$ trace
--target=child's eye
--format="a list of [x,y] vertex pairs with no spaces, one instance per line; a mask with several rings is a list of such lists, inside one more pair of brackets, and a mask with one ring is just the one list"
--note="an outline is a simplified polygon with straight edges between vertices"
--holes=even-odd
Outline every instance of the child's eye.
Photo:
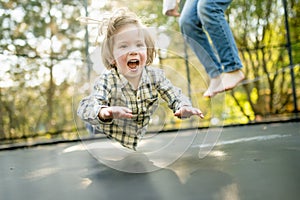
[[118,47],[122,49],[127,48],[127,45],[121,45]]
[[143,47],[146,46],[142,43],[139,43],[138,42],[137,47]]

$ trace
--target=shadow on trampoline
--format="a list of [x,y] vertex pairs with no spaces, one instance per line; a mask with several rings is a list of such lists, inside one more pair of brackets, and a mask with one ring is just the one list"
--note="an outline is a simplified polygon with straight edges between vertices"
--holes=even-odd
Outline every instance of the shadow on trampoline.
[[[228,127],[224,129],[218,141],[210,153],[205,157],[200,159],[198,155],[200,146],[199,141],[202,137],[196,137],[193,143],[181,157],[166,167],[147,173],[129,173],[120,171],[103,164],[89,154],[80,141],[69,143],[57,143],[53,145],[40,145],[33,148],[20,148],[14,151],[4,150],[0,152],[1,171],[0,194],[5,200],[16,199],[72,199],[111,199],[188,199],[206,199],[234,200],[241,199],[298,199],[299,195],[300,176],[298,172],[300,167],[300,135],[299,122],[290,122],[288,123],[274,123],[245,126]],[[143,154],[136,154],[132,157],[117,161],[117,165],[128,165],[132,169],[136,168],[139,170],[144,167],[143,163],[152,164]]]

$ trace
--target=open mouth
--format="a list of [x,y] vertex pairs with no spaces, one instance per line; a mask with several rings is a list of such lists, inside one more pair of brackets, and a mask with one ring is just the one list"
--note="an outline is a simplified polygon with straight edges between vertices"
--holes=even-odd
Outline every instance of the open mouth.
[[130,69],[136,69],[139,65],[139,60],[135,59],[131,59],[133,60],[129,60],[127,64]]

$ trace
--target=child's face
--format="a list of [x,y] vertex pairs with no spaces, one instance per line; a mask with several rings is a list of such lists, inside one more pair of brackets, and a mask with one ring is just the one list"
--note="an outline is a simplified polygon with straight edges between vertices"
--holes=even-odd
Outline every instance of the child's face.
[[137,25],[130,24],[122,27],[114,37],[113,54],[119,73],[120,73],[129,79],[132,78],[140,78],[141,74],[142,74],[143,68],[146,64],[147,56],[147,50],[144,36],[142,30],[137,28]]

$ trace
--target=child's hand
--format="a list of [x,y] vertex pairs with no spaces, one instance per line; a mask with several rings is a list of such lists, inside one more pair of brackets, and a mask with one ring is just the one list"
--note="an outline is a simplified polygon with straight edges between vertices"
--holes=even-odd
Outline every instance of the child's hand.
[[180,13],[178,11],[178,4],[176,1],[176,4],[174,8],[170,8],[173,7],[172,5],[171,7],[167,6],[168,7],[170,7],[165,11],[165,15],[170,16],[179,17],[180,15]]
[[166,11],[166,15],[169,16],[179,17],[180,15],[180,14],[177,10],[177,6],[175,9],[171,9]]
[[105,107],[100,110],[99,114],[99,118],[103,120],[106,120],[116,118],[120,119],[121,118],[132,118],[132,111],[129,109],[125,107],[115,106],[111,107]]
[[192,116],[192,115],[196,115],[200,117],[200,118],[204,118],[204,116],[202,112],[198,109],[190,106],[184,106],[182,107],[173,114],[179,118],[188,118]]

